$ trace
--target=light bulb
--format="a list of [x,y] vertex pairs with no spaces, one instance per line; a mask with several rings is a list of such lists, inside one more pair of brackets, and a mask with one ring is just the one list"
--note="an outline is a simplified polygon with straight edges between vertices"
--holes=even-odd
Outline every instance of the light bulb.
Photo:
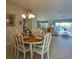
[[9,22],[9,19],[5,20],[8,22]]
[[31,14],[29,14],[29,19],[34,18],[35,18],[35,15]]
[[25,14],[23,14],[20,16],[24,19],[26,19],[26,18]]

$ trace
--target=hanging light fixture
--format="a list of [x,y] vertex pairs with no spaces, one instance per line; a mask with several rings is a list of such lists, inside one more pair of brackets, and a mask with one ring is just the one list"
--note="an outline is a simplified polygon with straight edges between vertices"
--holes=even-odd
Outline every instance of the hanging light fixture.
[[32,12],[32,10],[29,10],[29,2],[30,4],[29,0],[27,0],[27,4],[28,10],[24,9],[24,13],[20,16],[24,19],[26,19],[26,18],[30,19],[35,18],[35,16]]
[[29,19],[34,18],[35,18],[35,15],[31,14],[29,14]]
[[24,19],[26,19],[26,15],[24,14],[23,14],[20,16]]

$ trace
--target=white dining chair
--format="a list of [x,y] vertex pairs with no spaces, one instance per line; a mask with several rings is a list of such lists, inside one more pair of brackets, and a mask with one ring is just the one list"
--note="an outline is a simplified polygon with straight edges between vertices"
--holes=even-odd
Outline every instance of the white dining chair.
[[52,36],[51,33],[47,33],[44,38],[44,40],[43,44],[35,45],[34,44],[33,52],[35,52],[39,54],[41,54],[41,59],[43,59],[44,52],[45,54],[47,52],[48,59],[49,59],[49,47]]
[[17,51],[17,50],[16,37],[17,33],[19,33],[18,29],[16,29],[12,31],[9,30],[7,31],[9,36],[8,35],[9,39],[10,42],[9,43],[11,46],[11,52],[15,54],[16,57]]
[[15,31],[12,33],[14,34],[14,38],[15,44],[14,43],[15,47],[14,45],[15,49],[15,55],[17,55],[18,46],[17,42],[17,38],[16,37],[18,33],[19,32]]
[[16,51],[15,47],[16,49],[16,44],[14,34],[12,31],[9,31],[10,42],[11,46],[12,49],[11,49],[13,53],[15,48],[15,53],[16,55]]
[[17,55],[17,59],[18,59],[19,55],[19,52],[21,52],[25,55],[23,55],[23,59],[25,59],[25,56],[28,51],[30,51],[29,46],[30,45],[25,45],[23,38],[23,37],[19,32],[16,36],[16,40],[18,48]]
[[11,44],[13,45],[14,41],[13,38],[14,40],[13,33],[14,32],[9,31],[10,43]]
[[9,32],[10,39],[12,51],[15,55],[16,57],[17,53],[17,48],[16,37],[17,33],[13,31],[14,32],[10,31]]
[[43,37],[44,37],[46,33],[45,30],[41,29],[40,30],[40,36]]

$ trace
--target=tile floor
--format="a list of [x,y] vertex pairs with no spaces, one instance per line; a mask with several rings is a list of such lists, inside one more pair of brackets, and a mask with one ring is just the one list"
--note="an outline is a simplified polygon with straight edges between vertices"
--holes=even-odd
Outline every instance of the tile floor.
[[[52,39],[50,46],[50,59],[72,59],[72,38],[63,38],[59,36],[53,36]],[[7,45],[6,48],[6,59],[16,59],[16,57],[14,53],[14,51],[12,51],[11,46],[12,45]],[[41,56],[38,54],[34,53],[33,59],[41,59]],[[30,59],[30,53],[28,53],[30,52],[26,53],[26,59]],[[22,59],[22,53],[20,53],[19,59]],[[44,59],[48,59],[45,57],[47,57],[45,53],[44,58]]]

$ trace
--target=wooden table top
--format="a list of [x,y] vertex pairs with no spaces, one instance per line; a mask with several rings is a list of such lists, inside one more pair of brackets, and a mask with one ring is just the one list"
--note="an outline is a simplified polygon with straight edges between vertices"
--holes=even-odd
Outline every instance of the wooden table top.
[[24,38],[24,41],[27,43],[39,43],[43,42],[43,37],[42,39],[38,39],[34,36],[36,35],[31,34],[33,35],[30,35],[28,38]]

